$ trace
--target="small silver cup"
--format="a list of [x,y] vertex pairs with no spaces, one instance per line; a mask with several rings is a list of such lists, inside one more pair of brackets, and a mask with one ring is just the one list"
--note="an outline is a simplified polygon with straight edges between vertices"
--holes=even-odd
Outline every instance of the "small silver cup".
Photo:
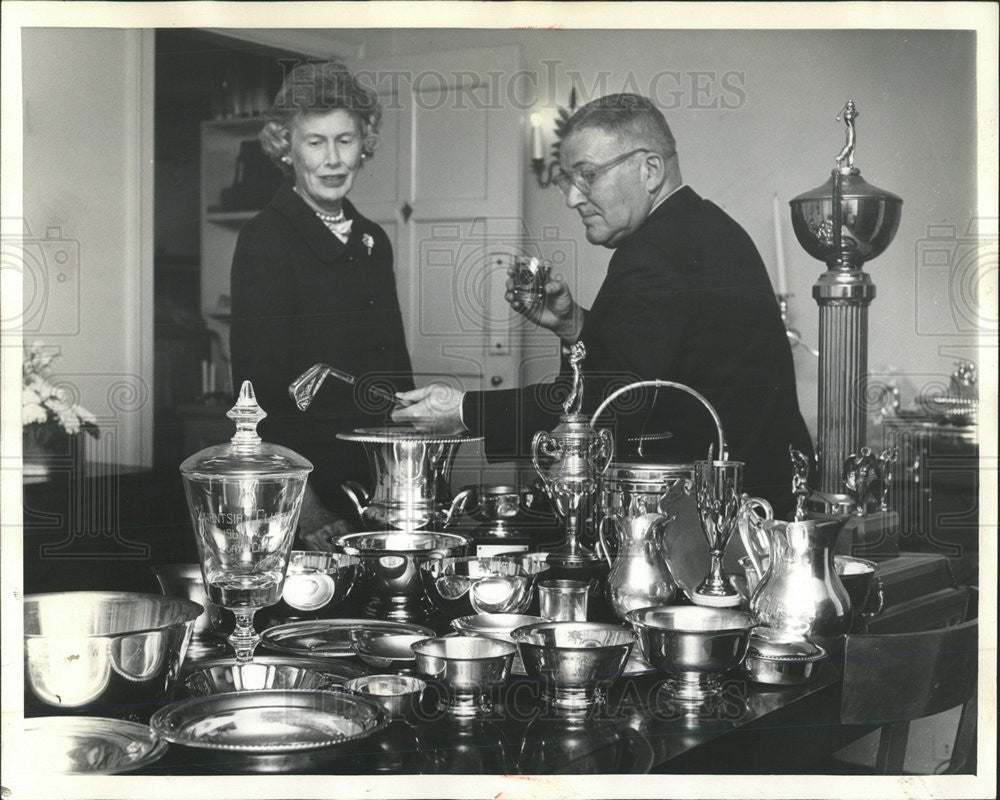
[[588,591],[588,583],[581,581],[564,579],[543,581],[538,584],[539,590],[540,616],[551,621],[586,621],[587,617]]
[[545,296],[545,288],[551,272],[551,263],[544,259],[530,256],[516,256],[513,262],[513,295],[527,308],[540,304]]

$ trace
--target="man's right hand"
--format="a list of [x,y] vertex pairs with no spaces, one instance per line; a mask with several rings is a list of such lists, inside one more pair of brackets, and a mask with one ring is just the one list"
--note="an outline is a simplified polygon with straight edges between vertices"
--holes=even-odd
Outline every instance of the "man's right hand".
[[565,342],[571,343],[577,340],[583,325],[585,310],[574,301],[568,285],[560,276],[551,277],[545,287],[545,294],[542,302],[528,306],[514,292],[513,270],[509,270],[506,285],[505,298],[512,308],[536,324],[554,332]]

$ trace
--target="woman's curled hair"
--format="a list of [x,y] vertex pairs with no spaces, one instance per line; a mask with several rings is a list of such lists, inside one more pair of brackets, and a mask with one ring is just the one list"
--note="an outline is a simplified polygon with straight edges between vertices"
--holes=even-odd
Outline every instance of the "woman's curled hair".
[[358,121],[362,136],[362,153],[364,158],[370,158],[378,146],[382,109],[375,91],[360,84],[342,63],[335,62],[301,64],[288,73],[265,118],[265,124],[259,135],[264,151],[288,174],[292,168],[281,160],[289,154],[291,143],[291,127],[294,119],[301,114],[321,114],[339,109],[346,110]]

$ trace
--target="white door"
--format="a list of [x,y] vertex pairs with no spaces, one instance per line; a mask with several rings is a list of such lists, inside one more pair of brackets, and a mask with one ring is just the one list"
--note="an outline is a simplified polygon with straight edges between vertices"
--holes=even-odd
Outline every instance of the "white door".
[[384,227],[394,246],[396,279],[409,348],[418,386],[441,378],[467,389],[516,386],[520,338],[503,295],[508,259],[523,246],[522,193],[526,165],[523,139],[526,112],[507,99],[495,75],[514,76],[520,66],[520,49],[517,45],[358,61],[352,67],[361,80],[378,91],[384,110],[380,148],[357,180],[351,198],[363,213]]

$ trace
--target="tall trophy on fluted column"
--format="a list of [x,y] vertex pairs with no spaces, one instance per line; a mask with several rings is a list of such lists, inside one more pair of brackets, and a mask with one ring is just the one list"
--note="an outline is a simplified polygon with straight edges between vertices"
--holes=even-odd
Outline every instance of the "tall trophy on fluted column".
[[895,236],[900,221],[902,201],[898,196],[867,183],[853,163],[857,141],[855,123],[860,113],[850,99],[837,117],[846,125],[846,142],[835,159],[836,165],[825,184],[790,201],[793,229],[799,244],[812,256],[828,266],[813,287],[813,295],[820,308],[819,323],[820,342],[818,420],[819,498],[824,498],[827,512],[842,502],[841,472],[845,459],[866,444],[868,308],[875,296],[875,287],[863,266],[884,252]]
[[580,541],[581,528],[593,504],[601,476],[613,458],[613,438],[609,430],[596,431],[589,423],[588,417],[581,413],[583,397],[583,378],[580,367],[587,354],[583,342],[578,342],[570,348],[569,361],[574,374],[572,388],[564,404],[559,424],[550,432],[542,431],[535,434],[532,443],[532,457],[535,468],[542,479],[547,493],[566,532],[565,542],[550,554],[549,560],[569,566],[600,560],[599,556]]

